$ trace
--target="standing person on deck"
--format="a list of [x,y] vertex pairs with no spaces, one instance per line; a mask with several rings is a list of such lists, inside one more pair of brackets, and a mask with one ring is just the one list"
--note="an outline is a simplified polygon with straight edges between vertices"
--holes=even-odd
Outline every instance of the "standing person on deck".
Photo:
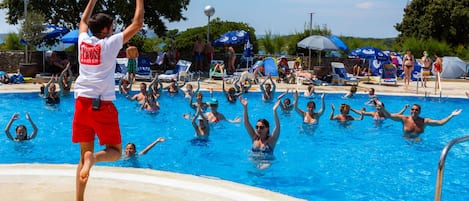
[[132,83],[136,82],[135,81],[135,75],[137,71],[137,59],[139,55],[137,47],[136,47],[129,43],[128,46],[128,48],[126,50],[126,55],[128,59],[127,70],[127,71],[129,74],[129,81]]
[[[113,35],[113,26],[114,20],[110,15],[102,13],[91,15],[98,0],[89,0],[80,20],[79,29],[78,51],[79,59],[79,76],[76,81],[75,86],[75,112],[72,127],[72,141],[75,143],[80,143],[80,159],[77,166],[76,177],[76,201],[83,201],[86,186],[92,166],[97,162],[118,161],[122,154],[122,144],[117,111],[112,101],[116,99],[115,94],[114,72],[115,68],[115,59],[124,43],[128,42],[143,26],[144,16],[144,0],[136,0],[136,7],[134,17],[131,24],[122,32]],[[105,149],[94,153],[94,145],[95,135],[97,135],[99,140],[100,145],[105,145]],[[93,33],[92,38],[88,34],[88,29]]]

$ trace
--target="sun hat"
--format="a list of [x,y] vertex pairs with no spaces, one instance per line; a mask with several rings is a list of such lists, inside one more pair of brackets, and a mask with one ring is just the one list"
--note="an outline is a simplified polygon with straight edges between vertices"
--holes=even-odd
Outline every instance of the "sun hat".
[[211,99],[211,100],[207,102],[207,105],[218,105],[218,100],[214,98]]

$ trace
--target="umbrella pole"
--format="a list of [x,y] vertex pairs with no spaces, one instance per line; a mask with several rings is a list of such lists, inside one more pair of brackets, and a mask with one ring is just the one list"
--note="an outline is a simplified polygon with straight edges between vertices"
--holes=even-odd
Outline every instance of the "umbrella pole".
[[309,63],[308,70],[311,70],[311,49],[309,49]]

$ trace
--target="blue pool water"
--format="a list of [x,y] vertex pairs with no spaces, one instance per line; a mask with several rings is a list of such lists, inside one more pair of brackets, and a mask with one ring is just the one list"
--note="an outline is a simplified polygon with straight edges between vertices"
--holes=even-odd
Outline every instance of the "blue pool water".
[[[274,153],[275,157],[269,168],[261,170],[256,167],[258,163],[251,158],[251,143],[243,124],[222,122],[212,126],[210,140],[206,143],[191,143],[194,132],[190,121],[182,118],[182,113],[193,112],[188,106],[188,100],[181,96],[171,97],[164,95],[160,100],[161,110],[156,114],[148,114],[139,110],[134,102],[130,102],[121,96],[115,103],[118,110],[124,146],[127,142],[135,142],[139,151],[158,137],[166,137],[166,142],[156,145],[147,155],[141,156],[136,160],[97,164],[109,166],[137,167],[219,178],[258,187],[310,200],[433,200],[437,165],[442,148],[453,138],[469,135],[467,120],[469,116],[468,99],[435,99],[416,97],[379,96],[390,112],[397,112],[406,104],[419,103],[422,107],[422,116],[437,119],[444,118],[457,108],[462,108],[463,112],[442,127],[427,127],[420,143],[413,143],[403,139],[401,123],[387,120],[381,125],[376,125],[368,116],[362,121],[356,121],[345,127],[329,120],[331,102],[336,105],[336,114],[341,103],[347,103],[357,110],[366,106],[368,112],[375,109],[364,105],[368,98],[360,94],[351,99],[342,99],[340,94],[326,94],[326,111],[316,127],[303,126],[300,117],[294,112],[286,115],[279,110],[281,122],[281,133]],[[74,104],[72,97],[63,98],[59,108],[53,109],[44,106],[44,100],[39,98],[36,93],[0,93],[0,125],[4,127],[14,112],[20,112],[20,119],[14,122],[12,129],[20,124],[25,124],[30,132],[32,128],[24,115],[27,110],[39,128],[38,136],[32,141],[19,143],[10,141],[5,135],[0,136],[0,163],[33,163],[76,164],[78,160],[79,146],[71,143],[71,126]],[[469,143],[463,143],[455,146],[448,155],[445,171],[442,200],[469,200]],[[249,101],[249,112],[251,123],[261,118],[266,118],[273,124],[272,109],[273,103],[261,103],[259,93],[251,93],[246,96]],[[240,103],[230,104],[225,101],[221,93],[215,92],[214,97],[218,98],[220,105],[219,110],[228,118],[242,117],[242,107]],[[299,103],[300,108],[305,109],[308,99],[301,97]],[[319,98],[314,99],[320,107]],[[204,97],[208,97],[208,92],[204,92]]]

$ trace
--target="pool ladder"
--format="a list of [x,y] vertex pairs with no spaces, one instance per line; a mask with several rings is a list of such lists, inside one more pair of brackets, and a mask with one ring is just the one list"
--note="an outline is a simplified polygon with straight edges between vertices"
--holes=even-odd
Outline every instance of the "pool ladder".
[[462,137],[451,140],[443,149],[441,153],[438,165],[437,179],[436,182],[435,196],[434,201],[440,201],[441,197],[442,183],[444,170],[445,160],[448,153],[452,146],[458,143],[464,142],[469,140],[469,136],[464,136],[466,137]]

